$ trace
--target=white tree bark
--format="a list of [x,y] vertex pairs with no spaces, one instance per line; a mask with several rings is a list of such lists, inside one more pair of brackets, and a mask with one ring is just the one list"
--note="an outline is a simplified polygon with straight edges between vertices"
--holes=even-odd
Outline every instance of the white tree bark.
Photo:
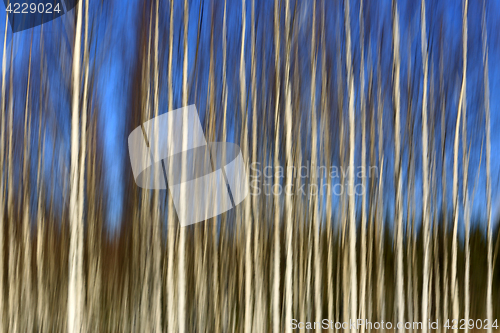
[[[274,192],[274,260],[272,296],[272,314],[273,332],[276,333],[280,332],[281,313],[280,308],[280,224],[280,209],[279,196]],[[274,145],[275,149],[274,154],[274,167],[276,171],[279,166],[279,122],[280,80],[280,12],[279,1],[275,1],[274,10],[274,32],[275,54],[275,83],[276,81],[275,89],[276,93],[275,100],[275,141]],[[278,173],[275,171],[274,184],[279,184]]]
[[[167,302],[167,332],[170,333],[177,332],[178,328],[177,323],[177,314],[175,282],[174,260],[176,256],[175,251],[175,210],[172,197],[169,192],[168,197],[168,238],[167,245],[168,249],[167,256],[167,293],[168,297]],[[168,68],[168,110],[169,112],[173,110],[173,75],[172,74],[174,27],[174,0],[170,0],[170,18],[169,41]],[[171,133],[172,129],[169,128],[167,132]]]
[[[186,267],[185,247],[186,237],[186,227],[180,227],[179,245],[178,252],[179,259],[178,268],[178,281],[179,299],[178,297],[179,304],[178,308],[179,318],[179,333],[183,333],[186,332],[186,280],[187,276]],[[184,107],[188,105],[188,35],[189,13],[189,5],[188,0],[184,0],[184,19],[183,66],[182,91],[182,106]],[[188,133],[187,122],[183,122],[183,141],[182,145],[183,151],[187,150],[187,137]],[[182,160],[182,170],[185,170],[187,161],[184,157]],[[181,201],[185,194],[181,192]]]
[[[395,185],[395,225],[396,261],[396,288],[395,292],[396,298],[396,317],[399,322],[404,322],[404,314],[405,310],[404,297],[403,264],[403,210],[402,203],[403,199],[402,188],[402,179],[401,175],[402,163],[400,147],[400,90],[400,42],[399,19],[397,4],[395,0],[392,0],[392,26],[393,48],[393,92],[394,118],[394,163]],[[399,328],[398,331],[403,332],[405,328]]]
[[[462,97],[461,101],[462,105],[462,147],[463,151],[462,155],[463,159],[462,165],[463,169],[463,201],[464,209],[465,231],[465,242],[464,246],[465,258],[464,293],[464,318],[466,323],[468,323],[470,315],[470,291],[469,287],[470,283],[470,209],[468,187],[469,152],[467,141],[467,116],[466,112],[467,108],[466,87],[467,71],[467,37],[468,31],[467,22],[468,0],[464,0],[464,8],[462,32],[463,34],[463,62]],[[465,333],[469,333],[469,326],[465,324]]]
[[[311,48],[311,116],[311,179],[310,184],[311,188],[308,194],[310,202],[310,211],[313,234],[314,262],[314,298],[315,322],[321,322],[322,318],[321,277],[320,226],[320,222],[317,197],[321,190],[318,186],[316,170],[318,166],[318,152],[317,141],[318,133],[316,103],[316,79],[317,57],[316,34],[316,0],[313,1],[312,25]],[[316,195],[311,193],[313,188],[316,188]],[[287,326],[291,321],[291,316],[286,321]],[[318,326],[315,331],[320,332],[321,328]],[[287,120],[292,117],[287,115]],[[288,30],[285,36],[289,36]],[[291,218],[291,215],[287,220],[288,222]],[[291,210],[291,206],[286,209]],[[291,245],[291,236],[290,238],[290,247]],[[287,102],[288,100],[288,92],[287,94]]]
[[[362,181],[362,188],[366,189],[366,124],[365,84],[364,56],[364,29],[363,6],[363,0],[360,0],[359,20],[361,57],[360,64],[360,102],[362,139],[361,146],[361,159]],[[367,268],[367,251],[366,247],[367,239],[367,232],[366,228],[367,218],[367,209],[366,204],[367,194],[363,191],[362,202],[361,231],[360,276],[360,293],[359,318],[369,320],[366,315]],[[365,327],[363,324],[360,331],[361,333],[365,333]]]
[[[456,123],[454,143],[454,157],[453,180],[453,193],[454,215],[454,222],[452,240],[451,287],[453,314],[452,312],[452,319],[459,320],[458,280],[457,282],[457,248],[458,246],[457,233],[459,214],[458,189],[458,155],[460,127],[460,123],[465,96],[466,64],[467,57],[466,48],[467,23],[466,19],[467,15],[467,0],[464,0],[463,23],[462,31],[463,35],[463,71],[462,84],[458,106],[457,120]],[[454,332],[457,332],[457,329],[453,329]]]
[[351,34],[350,19],[349,0],[344,0],[345,20],[346,42],[346,65],[348,93],[349,127],[349,147],[350,151],[349,156],[349,176],[348,174],[349,190],[348,199],[349,205],[349,261],[350,283],[350,319],[354,321],[357,319],[357,271],[356,248],[356,209],[355,204],[356,198],[354,193],[355,175],[354,167],[355,153],[355,117],[354,94],[354,78],[352,65]]
[[71,134],[71,157],[70,180],[70,210],[69,214],[70,224],[70,243],[68,267],[69,271],[68,296],[68,332],[81,332],[83,328],[83,283],[82,279],[83,275],[82,269],[83,261],[83,244],[81,243],[83,235],[83,227],[81,218],[79,211],[80,200],[83,201],[79,196],[79,184],[80,172],[84,171],[79,169],[79,114],[80,86],[80,67],[83,1],[80,1],[77,6],[77,14],[75,36],[72,73],[72,111]]
[[[427,108],[427,95],[428,73],[428,60],[427,47],[425,7],[425,0],[421,0],[421,38],[422,58],[424,75],[423,84],[422,111],[422,162],[423,202],[423,228],[424,254],[423,273],[422,296],[422,322],[427,324],[428,318],[428,310],[429,277],[430,255],[430,237],[429,226],[430,222],[429,179],[428,144],[428,131]],[[422,332],[427,333],[428,325],[422,325]]]

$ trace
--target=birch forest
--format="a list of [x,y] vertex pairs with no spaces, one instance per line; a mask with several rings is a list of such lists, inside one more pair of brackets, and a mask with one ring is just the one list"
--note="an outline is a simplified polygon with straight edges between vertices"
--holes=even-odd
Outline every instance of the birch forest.
[[[306,332],[500,332],[500,234],[500,74],[496,59],[500,58],[500,4],[494,0],[76,0],[74,8],[59,18],[27,30],[12,33],[9,12],[2,13],[0,143],[0,332]],[[170,190],[144,189],[136,184],[130,162],[128,136],[136,127],[161,114],[195,104],[207,142],[232,142],[240,146],[249,187],[246,199],[229,211],[199,223],[181,226]]]

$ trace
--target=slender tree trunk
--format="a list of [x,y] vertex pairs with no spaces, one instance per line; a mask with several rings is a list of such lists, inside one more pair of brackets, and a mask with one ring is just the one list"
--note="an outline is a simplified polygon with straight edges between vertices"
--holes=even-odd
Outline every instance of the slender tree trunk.
[[[392,3],[392,17],[393,51],[393,80],[394,78],[393,89],[394,123],[394,173],[395,178],[394,182],[395,186],[395,222],[396,264],[396,288],[395,292],[396,296],[396,317],[398,322],[404,322],[404,314],[405,310],[403,284],[404,284],[403,277],[403,211],[402,202],[403,198],[402,189],[402,180],[401,173],[402,163],[400,147],[400,44],[399,17],[397,3],[393,0]],[[403,332],[403,327],[397,330]]]
[[[367,240],[367,232],[366,228],[367,218],[366,198],[367,196],[365,192],[366,186],[366,114],[365,88],[364,53],[364,28],[363,5],[363,0],[360,0],[359,20],[360,30],[360,48],[361,52],[360,69],[360,103],[362,135],[361,136],[361,159],[362,181],[363,194],[362,198],[361,231],[360,276],[360,291],[359,318],[364,319],[368,319],[366,316],[367,269],[367,263],[366,259],[367,255],[367,250],[366,246]],[[362,324],[360,332],[365,333],[365,326]]]
[[77,6],[77,15],[72,73],[72,112],[71,135],[71,158],[70,181],[70,211],[69,216],[71,229],[70,238],[69,261],[68,260],[69,272],[68,297],[68,332],[81,332],[83,328],[83,274],[82,270],[83,258],[83,244],[81,243],[83,235],[83,224],[79,212],[80,202],[84,199],[80,197],[79,180],[83,170],[79,170],[79,154],[80,150],[79,139],[79,114],[80,86],[80,67],[83,1],[80,1]]
[[[252,324],[254,331],[264,331],[263,296],[262,273],[260,247],[260,229],[258,201],[257,196],[252,196],[252,202],[253,222],[255,226],[254,231],[254,251],[255,273],[255,312]],[[252,106],[252,156],[251,160],[253,164],[257,162],[257,92],[257,83],[256,38],[255,15],[255,0],[252,0],[251,9],[251,84]]]
[[[276,333],[280,332],[281,313],[280,308],[280,246],[280,213],[279,196],[273,192],[274,196],[274,265],[273,274],[274,278],[272,292],[273,296],[272,307],[272,314],[273,332]],[[279,166],[279,123],[280,81],[280,12],[279,1],[275,1],[274,12],[274,32],[275,54],[275,89],[276,93],[275,100],[275,141],[274,145],[275,149],[274,154],[274,167],[276,171]],[[279,184],[278,173],[275,171],[274,184]]]
[[[463,169],[463,201],[464,209],[465,231],[465,243],[464,247],[465,257],[464,294],[464,318],[466,323],[468,323],[470,316],[470,244],[470,211],[468,187],[469,151],[467,143],[467,116],[466,112],[467,108],[466,87],[467,71],[467,22],[468,0],[464,0],[463,28],[463,69],[462,92],[462,97],[461,101],[462,107],[462,137],[463,163],[462,161]],[[465,333],[469,333],[469,326],[465,324]]]
[[348,195],[349,209],[349,256],[350,288],[350,317],[354,322],[357,318],[357,271],[356,248],[356,213],[354,188],[355,184],[355,173],[354,169],[355,151],[355,117],[354,94],[354,77],[352,65],[351,34],[350,19],[349,0],[344,0],[345,20],[346,42],[346,65],[348,93],[349,127],[349,147],[350,151],[349,156],[349,191]]
[[[167,256],[167,293],[168,297],[167,302],[167,333],[173,333],[178,331],[177,319],[176,292],[175,283],[174,260],[176,256],[175,249],[175,225],[176,225],[173,201],[172,196],[168,192],[168,238],[167,245],[168,249]],[[170,18],[169,41],[168,70],[168,112],[173,111],[173,77],[172,73],[174,28],[174,0],[170,0]],[[169,127],[168,132],[173,131]]]
[[[422,107],[422,159],[423,205],[423,226],[424,256],[423,273],[422,296],[422,323],[428,323],[428,299],[429,283],[430,249],[430,237],[429,224],[430,220],[429,181],[428,142],[428,131],[427,108],[427,95],[428,73],[428,61],[427,48],[425,0],[421,0],[421,40],[423,69],[424,73]],[[428,325],[422,325],[422,332],[427,333]]]
[[382,73],[381,62],[381,46],[378,47],[377,86],[378,120],[378,147],[379,169],[378,199],[376,220],[378,225],[376,227],[376,234],[378,235],[377,250],[377,296],[378,320],[383,320],[385,317],[385,280],[384,257],[384,194],[383,187],[384,153],[383,117],[384,109],[384,100],[382,92],[382,84],[381,77]]
[[[161,258],[162,248],[161,244],[162,226],[160,216],[159,190],[153,190],[153,223],[152,248],[153,262],[153,283],[151,296],[152,298],[151,321],[154,332],[162,332],[162,309],[161,300],[162,290],[161,267]],[[159,113],[159,102],[160,98],[159,83],[159,19],[159,4],[160,0],[155,0],[155,10],[154,49],[154,54],[153,67],[154,73],[153,78],[154,96],[154,114],[156,118]],[[158,145],[154,146],[158,149]]]
[[[187,275],[186,266],[186,227],[180,227],[179,245],[178,252],[179,259],[178,266],[178,279],[179,303],[178,307],[179,319],[179,333],[183,333],[186,332],[186,282]],[[188,0],[184,0],[184,39],[183,46],[184,50],[183,55],[183,67],[182,90],[182,106],[185,107],[188,105],[188,34],[189,12],[189,7]],[[188,133],[187,122],[183,121],[183,134],[182,149],[184,152],[187,148],[187,139]],[[186,170],[187,161],[184,157],[182,160],[182,170]],[[184,199],[184,193],[181,193],[181,200]]]
[[[443,73],[444,69],[443,58],[443,46],[442,44],[443,40],[441,37],[440,67],[440,76],[441,116],[441,144],[442,166],[442,208],[441,208],[443,216],[443,250],[444,254],[443,281],[443,291],[444,295],[443,306],[443,318],[449,318],[449,308],[448,310],[449,299],[448,286],[449,288],[448,275],[448,220],[447,191],[447,182],[446,180],[447,176],[446,171],[447,167],[446,150],[446,109],[445,102]],[[447,333],[448,328],[444,326],[444,332]]]
[[[317,141],[318,132],[317,128],[316,101],[316,79],[317,57],[316,36],[315,32],[316,28],[316,0],[313,1],[312,25],[311,48],[311,139],[311,177],[310,188],[307,194],[309,198],[310,208],[311,220],[313,230],[314,262],[314,274],[315,322],[321,322],[322,318],[321,287],[321,255],[320,248],[321,244],[320,233],[321,227],[320,227],[317,196],[320,192],[317,182],[318,176],[316,172],[318,166]],[[286,325],[291,328],[291,312],[290,317],[286,319]],[[316,188],[316,194],[312,194],[312,188]],[[320,332],[321,327],[317,326],[315,331]],[[287,213],[291,213],[292,208],[288,207]],[[289,34],[287,30],[285,34],[288,38]],[[287,120],[292,117],[287,115]],[[292,246],[290,238],[289,246]],[[291,218],[291,215],[287,220],[288,222]],[[288,93],[286,97],[288,103]],[[288,290],[285,292],[288,294]]]
[[[253,270],[252,265],[252,246],[251,241],[252,231],[251,227],[252,223],[250,213],[250,205],[251,201],[248,197],[243,208],[246,240],[245,241],[245,326],[245,333],[250,333],[252,330],[253,294],[252,281]],[[242,149],[243,156],[248,169],[249,152],[248,145],[248,131],[247,127],[248,123],[247,119],[248,119],[246,95],[245,44],[246,22],[246,1],[242,0],[242,23],[241,42],[240,65],[240,70],[239,74],[240,80],[240,97],[243,132]]]

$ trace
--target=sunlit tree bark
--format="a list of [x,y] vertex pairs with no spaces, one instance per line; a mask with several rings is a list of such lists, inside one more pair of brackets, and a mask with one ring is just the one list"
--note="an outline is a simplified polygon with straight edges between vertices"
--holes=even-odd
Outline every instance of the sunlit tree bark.
[[[168,195],[168,220],[167,224],[168,232],[167,249],[167,293],[168,297],[167,302],[167,332],[172,333],[177,331],[177,317],[176,313],[177,309],[176,302],[175,277],[174,259],[176,258],[175,247],[175,216],[173,200],[169,192]],[[173,77],[172,73],[173,51],[174,29],[174,0],[170,0],[169,44],[168,65],[168,112],[173,111]],[[171,132],[171,127],[167,130]]]
[[[468,0],[464,0],[463,9],[462,43],[463,53],[463,71],[461,96],[462,112],[462,153],[463,181],[462,185],[463,189],[463,202],[464,210],[465,232],[465,242],[464,246],[465,260],[464,293],[464,318],[466,323],[468,323],[470,315],[470,230],[470,210],[468,185],[469,159],[469,150],[467,142],[467,116],[466,112],[467,108],[466,86],[467,74],[467,42],[468,28],[467,26]],[[469,332],[469,326],[465,324],[465,333]]]
[[[186,227],[180,227],[179,243],[178,250],[178,286],[179,294],[178,298],[179,328],[179,333],[183,333],[186,332],[186,280],[187,276],[186,267]],[[185,107],[188,105],[188,35],[189,13],[189,5],[188,0],[184,0],[184,24],[183,53],[183,66],[182,89],[182,106]],[[183,122],[183,129],[182,148],[184,152],[187,147],[187,139],[188,133],[187,122]],[[184,157],[182,160],[182,170],[185,170],[187,161]],[[184,193],[181,193],[181,201],[183,198]]]
[[[394,173],[395,195],[395,217],[394,221],[396,252],[396,287],[395,291],[396,301],[396,317],[399,322],[404,322],[404,314],[405,310],[403,284],[404,284],[403,277],[403,211],[402,202],[403,198],[402,187],[402,179],[401,175],[402,163],[400,147],[400,68],[400,44],[399,15],[396,0],[392,0],[392,26],[393,48],[393,96],[394,118]],[[399,328],[398,331],[403,332],[405,328]]]
[[[360,40],[361,59],[360,62],[360,93],[361,131],[361,158],[362,188],[366,189],[366,135],[366,110],[365,91],[364,46],[364,28],[363,5],[363,0],[360,0],[359,18]],[[367,232],[366,228],[367,218],[367,210],[366,205],[367,195],[364,191],[361,199],[362,203],[360,240],[361,244],[360,263],[360,293],[359,314],[359,318],[365,319],[367,302],[366,303],[367,281]],[[364,333],[366,326],[362,326],[359,332]]]
[[[429,281],[430,251],[430,235],[429,226],[430,222],[429,177],[428,146],[428,131],[427,108],[428,61],[427,46],[425,0],[421,0],[421,41],[423,69],[423,86],[422,109],[422,171],[423,193],[423,228],[424,254],[423,273],[422,296],[422,322],[427,324],[428,318],[428,301]],[[422,332],[427,333],[428,325],[422,325]]]
[[[72,72],[72,110],[71,133],[71,158],[70,181],[70,210],[69,214],[70,222],[70,245],[69,256],[68,313],[68,332],[80,332],[83,328],[83,273],[82,269],[83,261],[83,225],[79,208],[81,202],[83,205],[83,199],[80,195],[84,189],[79,190],[79,179],[84,170],[80,170],[79,162],[80,146],[79,142],[80,138],[79,128],[80,112],[79,104],[80,98],[80,66],[81,46],[83,1],[80,1],[77,6],[77,13],[75,35]],[[84,133],[82,133],[82,140],[84,137]]]
[[[278,333],[280,330],[281,315],[280,306],[280,224],[280,213],[279,196],[274,193],[274,246],[273,269],[272,306],[272,318],[273,332]],[[279,166],[279,127],[280,121],[279,114],[280,92],[280,18],[280,12],[279,1],[275,1],[274,8],[274,33],[275,55],[275,126],[274,159],[274,168],[277,170]],[[275,172],[274,180],[274,184],[279,184],[278,174]]]
[[351,33],[350,19],[349,0],[344,0],[345,22],[346,48],[346,67],[348,99],[349,125],[349,172],[348,176],[349,188],[348,196],[349,218],[349,265],[350,297],[349,301],[350,305],[350,317],[353,321],[357,319],[357,285],[356,240],[356,212],[355,201],[356,197],[354,193],[355,179],[354,161],[355,157],[355,140],[356,136],[355,129],[355,117],[354,94],[354,75],[352,66]]
[[[317,139],[318,133],[316,103],[316,78],[317,58],[316,35],[316,0],[313,1],[311,48],[311,112],[310,116],[311,122],[311,176],[310,189],[308,194],[310,207],[309,210],[311,215],[313,232],[314,260],[314,298],[315,322],[321,322],[322,318],[322,311],[321,258],[320,245],[321,247],[320,232],[321,228],[320,226],[318,204],[316,196],[322,191],[318,186],[318,176],[316,172],[318,165],[318,148]],[[291,313],[289,318],[285,321],[288,326],[291,321]],[[291,234],[288,240],[290,248],[292,245]],[[292,207],[287,206],[287,213],[291,213]],[[288,104],[289,97],[287,91],[286,96],[286,100]],[[287,119],[291,119],[291,115],[286,114]],[[288,38],[290,32],[286,31],[285,34]],[[318,332],[322,329],[317,326],[316,331]],[[315,187],[316,194],[311,193]],[[291,219],[291,215],[287,218],[287,222]],[[285,66],[285,76],[287,71],[287,66]]]

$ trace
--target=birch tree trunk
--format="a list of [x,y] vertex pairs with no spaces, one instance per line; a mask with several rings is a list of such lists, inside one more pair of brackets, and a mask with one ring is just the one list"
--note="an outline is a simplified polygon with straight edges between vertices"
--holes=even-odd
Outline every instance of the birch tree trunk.
[[[153,233],[152,238],[153,274],[152,291],[151,295],[152,299],[151,320],[154,333],[155,332],[162,332],[162,309],[161,300],[162,290],[161,267],[161,242],[162,228],[160,218],[159,190],[153,190],[153,218],[152,223]],[[155,0],[155,23],[154,36],[153,83],[154,95],[153,93],[154,107],[154,116],[157,117],[159,113],[159,102],[160,98],[159,83],[159,19],[159,4],[160,0]],[[158,145],[155,145],[155,149],[158,150]]]
[[382,73],[381,64],[381,46],[378,47],[377,86],[378,128],[378,142],[379,174],[380,174],[378,187],[377,212],[376,221],[377,219],[376,234],[378,235],[377,248],[377,308],[378,320],[383,320],[385,317],[385,280],[384,257],[384,194],[383,187],[384,153],[383,117],[384,109],[384,101],[382,91],[382,84],[381,77]]
[[[428,136],[427,103],[428,65],[426,26],[425,0],[421,0],[421,36],[422,58],[424,75],[422,105],[422,152],[423,202],[423,230],[424,252],[423,277],[422,292],[422,323],[428,323],[428,294],[429,290],[430,242],[429,222],[430,218],[429,201],[429,179],[428,144]],[[428,325],[424,324],[422,327],[422,332],[427,333]]]
[[[321,297],[322,293],[321,276],[321,255],[320,248],[321,244],[320,233],[321,228],[320,223],[317,198],[321,190],[318,186],[317,181],[318,175],[316,174],[318,157],[317,156],[317,138],[318,134],[316,108],[316,79],[317,57],[316,36],[315,32],[316,28],[316,0],[313,1],[312,25],[311,48],[311,139],[311,177],[310,188],[307,194],[310,201],[310,212],[312,219],[313,236],[314,248],[314,274],[315,322],[322,322],[322,306]],[[291,328],[291,318],[287,318],[286,325]],[[291,213],[292,208],[287,206],[287,213]],[[311,193],[313,188],[316,188],[316,194]],[[317,333],[321,331],[321,327],[316,328]],[[285,34],[289,39],[289,30]],[[288,114],[287,119],[292,118]],[[289,97],[287,92],[287,103]],[[291,218],[291,215],[287,220],[288,222]],[[285,68],[285,73],[287,72],[287,68]],[[290,246],[292,245],[290,240]]]
[[[280,319],[281,315],[280,306],[280,224],[280,213],[279,196],[273,192],[274,198],[274,265],[273,274],[274,278],[272,292],[272,314],[273,332],[276,333],[280,332]],[[280,12],[279,1],[275,1],[274,10],[274,32],[275,54],[275,89],[276,93],[275,100],[275,141],[274,145],[275,149],[274,154],[274,167],[277,171],[279,167],[279,123],[280,81]],[[279,183],[278,173],[275,171],[274,182],[275,185]]]
[[80,67],[83,1],[80,1],[77,6],[77,14],[75,36],[72,73],[72,112],[71,135],[71,158],[70,181],[70,211],[69,216],[71,229],[70,234],[69,260],[68,262],[69,272],[68,295],[68,332],[81,332],[83,328],[83,318],[82,314],[83,308],[83,274],[82,270],[83,258],[83,244],[81,243],[83,235],[83,226],[79,209],[80,203],[84,201],[80,196],[81,192],[79,188],[79,183],[80,175],[84,171],[79,169],[79,154],[80,150],[79,139],[79,114],[80,86]]
[[356,209],[355,204],[356,198],[354,190],[355,182],[354,176],[355,174],[354,168],[355,150],[355,117],[354,94],[354,77],[352,65],[351,34],[350,19],[349,0],[344,0],[345,20],[346,44],[346,65],[348,93],[349,127],[349,147],[350,151],[349,156],[349,191],[348,195],[349,209],[349,261],[350,283],[350,317],[354,322],[357,318],[357,271],[356,248]]
[[[252,264],[252,246],[251,242],[252,231],[251,227],[252,223],[250,213],[250,198],[246,198],[243,210],[243,215],[244,219],[246,240],[245,241],[245,333],[250,333],[252,330],[253,297],[252,282],[253,269]],[[242,0],[242,25],[241,38],[240,69],[239,73],[240,83],[240,95],[243,138],[242,143],[242,152],[247,169],[248,170],[249,151],[248,146],[248,131],[247,127],[248,123],[248,119],[246,95],[246,76],[245,53],[246,19],[246,1]]]
[[[441,101],[440,105],[441,109],[441,144],[442,166],[442,202],[443,224],[443,248],[444,252],[443,283],[443,291],[444,295],[443,306],[443,318],[449,318],[449,312],[448,305],[449,303],[449,296],[448,289],[449,285],[448,276],[448,231],[448,215],[447,192],[447,176],[446,171],[447,167],[446,150],[446,102],[444,94],[444,86],[443,73],[444,69],[443,58],[443,40],[441,37],[440,68],[440,91]],[[447,332],[448,328],[444,326],[444,332]]]
[[[367,194],[365,193],[366,185],[366,120],[365,89],[364,52],[364,28],[363,5],[363,0],[360,0],[359,20],[361,57],[360,64],[360,103],[362,135],[361,136],[361,159],[362,181],[363,194],[362,195],[361,237],[360,270],[360,295],[359,318],[362,319],[366,319],[366,303],[367,261],[366,263],[367,251],[366,247],[367,239],[367,232],[366,227],[367,217],[366,198]],[[360,331],[361,333],[365,333],[365,327],[363,324]]]
[[[463,23],[462,31],[463,35],[463,71],[462,84],[458,106],[458,110],[456,123],[454,143],[454,157],[453,180],[453,191],[454,213],[454,222],[452,240],[452,261],[451,274],[453,314],[451,318],[458,320],[459,316],[458,284],[457,277],[457,233],[459,214],[458,189],[458,153],[459,143],[460,123],[463,105],[464,105],[465,92],[466,52],[466,36],[467,30],[466,26],[467,6],[467,0],[464,0]],[[456,332],[457,328],[452,330]]]
[[[463,60],[462,97],[461,101],[462,107],[462,131],[463,183],[462,182],[463,190],[464,220],[465,220],[465,242],[464,246],[465,258],[464,295],[464,318],[466,323],[468,323],[470,315],[470,291],[469,287],[470,283],[470,210],[468,188],[469,151],[467,143],[467,116],[466,112],[467,108],[466,87],[467,71],[467,39],[468,29],[467,24],[468,0],[464,0],[464,8],[462,34],[463,32]],[[465,333],[469,333],[469,326],[465,324]]]
[[[167,293],[168,297],[167,302],[167,332],[172,333],[177,332],[177,306],[175,306],[176,302],[175,277],[174,259],[176,258],[175,247],[175,216],[172,196],[168,192],[168,238],[167,245],[168,249],[167,256]],[[174,0],[170,0],[170,18],[169,41],[168,68],[168,112],[173,111],[173,76],[172,69],[173,55],[174,23]],[[173,130],[169,128],[168,130],[169,134]]]
[[[395,200],[395,227],[396,232],[395,236],[396,250],[396,305],[397,309],[396,314],[398,322],[404,322],[404,314],[405,310],[403,284],[403,232],[402,181],[401,173],[402,163],[400,148],[400,46],[399,15],[396,0],[392,0],[392,26],[393,48],[393,91],[394,121],[394,152]],[[398,331],[403,332],[405,328],[399,328]]]
[[[179,260],[178,267],[178,279],[179,301],[178,311],[179,315],[179,333],[183,333],[186,332],[186,280],[187,276],[186,265],[186,251],[185,247],[186,239],[186,227],[180,227],[178,255]],[[188,105],[188,34],[189,12],[189,5],[188,0],[184,0],[184,18],[183,65],[182,90],[182,106],[185,107]],[[187,148],[187,137],[188,133],[187,122],[183,122],[183,140],[182,147],[184,152]],[[185,170],[187,161],[184,157],[182,160],[182,170]],[[181,199],[183,199],[184,193],[181,193]]]

